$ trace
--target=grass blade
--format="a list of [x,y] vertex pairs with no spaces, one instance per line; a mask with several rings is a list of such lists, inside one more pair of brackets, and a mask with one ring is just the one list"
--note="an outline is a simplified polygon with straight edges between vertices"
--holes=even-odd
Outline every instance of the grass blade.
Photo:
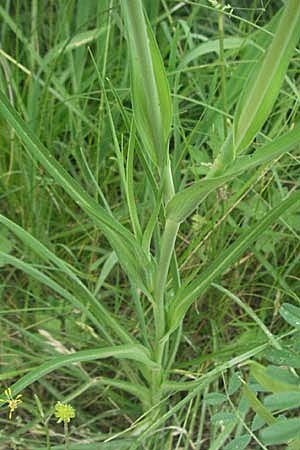
[[156,364],[151,360],[148,350],[140,345],[119,345],[121,346],[108,347],[75,352],[69,355],[60,356],[52,359],[32,370],[11,386],[12,394],[16,395],[30,385],[44,376],[62,367],[70,365],[75,363],[82,362],[94,361],[107,358],[126,359],[136,361],[145,365],[150,368],[155,368]]
[[167,144],[170,132],[172,114],[171,101],[169,87],[162,59],[154,36],[150,26],[144,14],[142,0],[124,0],[121,4],[125,21],[127,39],[131,62],[131,73],[132,95],[135,122],[145,148],[150,158],[155,162],[164,165],[167,160]]
[[196,298],[204,292],[219,275],[225,270],[254,242],[260,237],[262,233],[288,209],[300,201],[300,196],[298,192],[290,195],[287,199],[282,201],[279,205],[271,210],[257,225],[243,233],[230,247],[220,254],[214,262],[198,277],[194,281],[187,285],[183,284],[170,306],[169,319],[169,325],[170,331],[174,331],[179,326],[185,315],[188,309]]
[[101,323],[98,318],[99,314],[93,305],[88,304],[90,303],[85,304],[81,301],[79,301],[76,297],[55,281],[32,265],[7,254],[0,252],[1,261],[6,264],[11,265],[22,271],[41,283],[48,287],[55,292],[65,299],[76,308],[83,312],[88,318],[97,328],[102,333],[107,336],[103,327]]
[[277,138],[272,142],[268,143],[257,150],[250,156],[243,156],[236,159],[227,169],[222,176],[203,179],[195,183],[191,186],[176,194],[168,204],[166,212],[168,218],[176,221],[181,222],[190,215],[209,194],[225,183],[233,179],[240,174],[266,162],[271,161],[291,150],[300,143],[300,127],[298,126],[284,135]]
[[125,343],[132,343],[133,341],[131,336],[123,328],[119,323],[101,303],[87,288],[76,275],[70,266],[58,257],[41,243],[22,228],[0,214],[0,222],[8,228],[12,232],[26,245],[46,262],[51,262],[71,279],[76,285],[76,289],[81,292],[88,302],[92,305],[95,316],[104,328],[108,327]]
[[43,146],[28,126],[14,110],[5,96],[1,91],[0,94],[0,113],[14,129],[21,140],[22,140],[33,159],[38,160],[48,172],[56,181],[85,212],[96,222],[107,238],[118,256],[120,262],[127,274],[135,280],[136,284],[146,292],[148,291],[146,287],[148,274],[148,260],[146,256],[131,233],[84,191],[77,181],[72,178],[66,171]]
[[237,154],[250,144],[268,117],[271,110],[278,95],[294,49],[300,37],[300,4],[298,0],[288,0],[270,46],[262,60],[257,63],[246,84],[236,111],[234,122],[234,146]]

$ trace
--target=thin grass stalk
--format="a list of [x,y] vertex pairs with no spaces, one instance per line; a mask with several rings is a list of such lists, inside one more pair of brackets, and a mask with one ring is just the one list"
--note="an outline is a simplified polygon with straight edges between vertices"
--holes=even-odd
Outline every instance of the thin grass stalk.
[[218,14],[219,41],[219,51],[221,67],[221,84],[222,96],[223,110],[225,114],[223,116],[223,121],[224,135],[226,139],[228,133],[227,124],[227,117],[228,109],[227,102],[226,79],[226,66],[224,48],[224,19],[223,12],[221,9]]

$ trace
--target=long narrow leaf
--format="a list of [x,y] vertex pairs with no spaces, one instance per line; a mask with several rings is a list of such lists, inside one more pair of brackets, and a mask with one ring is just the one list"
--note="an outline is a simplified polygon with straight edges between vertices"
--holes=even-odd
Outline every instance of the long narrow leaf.
[[291,150],[300,143],[300,128],[298,125],[296,128],[277,138],[272,142],[268,143],[257,150],[250,156],[243,156],[236,159],[221,176],[214,178],[205,178],[195,183],[191,186],[176,194],[167,205],[167,217],[173,220],[180,222],[190,215],[207,196],[211,192],[242,173],[247,171],[264,163],[275,159]]
[[222,252],[210,266],[198,277],[188,285],[184,284],[180,289],[170,305],[169,322],[169,326],[171,331],[176,329],[180,324],[189,308],[195,299],[205,291],[217,277],[221,275],[233,262],[237,260],[248,247],[260,237],[262,233],[284,213],[288,209],[300,201],[300,195],[298,192],[290,195],[287,199],[282,201],[279,205],[266,214],[264,218],[255,226],[251,229],[244,232],[229,248]]
[[142,0],[123,0],[121,4],[125,21],[126,33],[131,62],[131,75],[134,115],[137,128],[145,148],[150,158],[155,162],[163,165],[167,158],[167,143],[170,132],[172,112],[170,95],[168,83],[160,53],[151,28],[145,17]]
[[12,394],[16,395],[30,385],[44,376],[62,367],[70,365],[75,363],[93,361],[112,357],[116,359],[129,359],[144,364],[150,368],[156,368],[156,364],[150,359],[150,355],[146,348],[140,345],[120,345],[120,346],[100,348],[91,350],[87,350],[75,352],[69,355],[64,355],[50,360],[32,370],[11,386]]
[[12,265],[12,266],[17,268],[51,289],[65,299],[76,308],[83,312],[94,325],[99,328],[100,332],[107,336],[99,318],[99,311],[97,312],[94,305],[89,304],[87,297],[86,300],[86,304],[83,302],[78,300],[74,294],[73,296],[70,292],[48,276],[30,264],[20,260],[14,257],[15,256],[8,255],[0,251],[0,257],[4,264]]
[[131,233],[106,211],[92,198],[87,194],[77,181],[73,179],[43,146],[29,127],[14,110],[5,96],[1,91],[0,94],[0,113],[15,130],[20,139],[24,142],[27,150],[33,158],[40,162],[47,171],[55,180],[86,213],[96,222],[108,239],[118,256],[123,268],[136,282],[144,291],[147,291],[146,285],[147,273],[147,259],[144,253]]
[[236,111],[234,122],[234,146],[237,153],[238,153],[250,144],[266,120],[271,110],[278,95],[291,58],[292,53],[300,37],[300,4],[299,0],[288,0],[271,44],[267,52],[262,61],[258,61],[251,74],[249,80],[245,83],[245,87]]
[[132,343],[133,341],[132,337],[126,332],[120,324],[104,306],[94,296],[74,273],[69,266],[41,243],[22,228],[0,214],[0,222],[16,235],[23,243],[27,245],[38,255],[45,261],[53,263],[58,268],[66,274],[70,279],[76,283],[77,290],[81,291],[85,297],[87,302],[91,304],[95,312],[97,319],[101,323],[104,328],[108,327],[125,343]]

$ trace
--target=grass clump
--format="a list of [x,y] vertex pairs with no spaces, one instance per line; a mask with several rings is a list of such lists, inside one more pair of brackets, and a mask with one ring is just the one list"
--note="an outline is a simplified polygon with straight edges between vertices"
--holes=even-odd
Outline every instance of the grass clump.
[[[293,393],[299,390],[297,369],[299,262],[299,80],[300,5],[298,1],[238,3],[123,0],[48,2],[44,6],[33,0],[0,7],[2,20],[1,39],[0,113],[3,138],[0,159],[1,204],[0,227],[1,302],[1,378],[11,412],[20,404],[13,424],[3,415],[0,448],[62,448],[62,435],[52,416],[64,422],[65,449],[198,449],[268,448],[288,442],[290,450],[300,445]],[[290,400],[283,403],[283,395],[287,392]]]

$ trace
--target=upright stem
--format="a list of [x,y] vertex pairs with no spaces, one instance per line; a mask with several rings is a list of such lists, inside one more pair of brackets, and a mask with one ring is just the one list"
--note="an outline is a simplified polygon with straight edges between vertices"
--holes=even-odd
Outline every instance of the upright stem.
[[[155,348],[155,354],[157,362],[161,363],[162,350],[157,350],[161,347],[160,342],[165,332],[165,311],[164,304],[165,288],[172,255],[178,230],[178,224],[173,221],[167,219],[165,225],[161,241],[159,260],[154,282],[154,293],[155,305],[154,314],[156,335]],[[170,161],[168,157],[166,165],[162,174],[164,186],[163,185],[164,193],[164,199],[166,205],[175,194]]]
[[[154,282],[154,310],[155,332],[154,357],[160,366],[163,364],[163,355],[165,343],[163,340],[165,333],[165,293],[168,273],[173,252],[179,225],[177,222],[167,219],[161,241],[160,255]],[[169,160],[166,169],[163,175],[164,179],[164,195],[166,203],[174,196],[174,188],[170,164]],[[152,400],[154,404],[160,400],[161,391],[160,387],[162,382],[163,372],[161,367],[161,370],[153,372],[152,387]]]
[[167,219],[166,222],[162,238],[161,252],[155,281],[154,291],[155,305],[156,305],[155,312],[156,334],[156,346],[155,350],[157,362],[161,363],[161,346],[162,348],[161,340],[165,333],[165,309],[164,300],[165,290],[169,268],[172,255],[179,226],[177,222]]
[[223,110],[225,114],[223,116],[224,134],[226,140],[226,138],[228,133],[227,126],[227,110],[228,112],[227,103],[226,80],[226,68],[225,64],[224,43],[224,22],[223,13],[221,10],[218,15],[219,40],[219,49],[221,68],[221,82],[222,96]]
[[70,444],[69,436],[68,423],[67,421],[64,421],[64,426],[65,442],[65,450],[69,450]]

